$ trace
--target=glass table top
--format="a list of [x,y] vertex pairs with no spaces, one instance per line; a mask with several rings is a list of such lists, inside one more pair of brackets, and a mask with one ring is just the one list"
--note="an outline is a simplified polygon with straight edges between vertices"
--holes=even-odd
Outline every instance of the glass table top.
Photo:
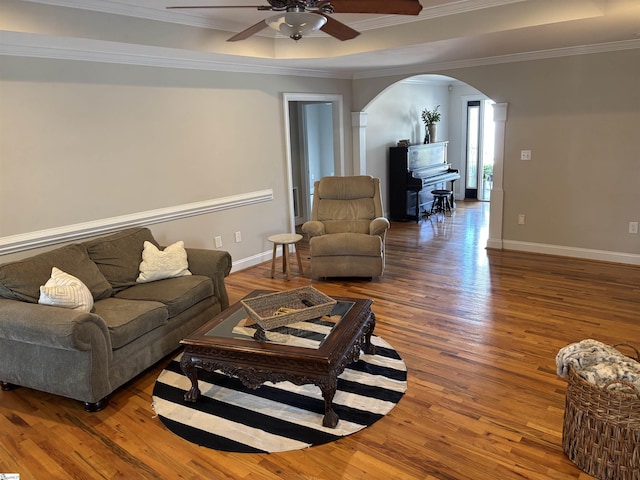
[[338,301],[329,315],[307,321],[294,323],[264,332],[264,336],[260,339],[262,332],[258,332],[258,326],[248,315],[242,306],[233,312],[223,321],[205,333],[205,337],[232,338],[254,342],[258,341],[276,344],[314,349],[320,348],[329,335],[353,307],[356,302],[344,301]]

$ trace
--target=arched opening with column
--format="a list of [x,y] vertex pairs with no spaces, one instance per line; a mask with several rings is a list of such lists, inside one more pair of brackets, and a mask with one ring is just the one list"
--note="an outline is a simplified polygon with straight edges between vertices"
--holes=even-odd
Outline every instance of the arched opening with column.
[[[462,118],[460,106],[462,101],[469,98],[489,98],[472,86],[459,81],[454,78],[440,75],[419,75],[414,77],[389,79],[385,82],[380,81],[376,88],[362,93],[353,105],[362,104],[361,111],[352,112],[353,162],[353,173],[368,174],[385,179],[387,175],[388,148],[401,139],[407,139],[413,144],[422,143],[424,129],[419,118],[423,108],[433,108],[438,104],[443,115],[439,131],[440,140],[448,140],[449,162],[462,173],[466,170],[465,145],[466,118]],[[490,248],[502,248],[504,143],[507,114],[507,103],[495,103],[493,118],[495,124],[493,160],[493,184],[491,190],[489,235],[486,246]],[[456,198],[464,198],[464,182],[457,182]],[[369,86],[374,82],[368,81]]]

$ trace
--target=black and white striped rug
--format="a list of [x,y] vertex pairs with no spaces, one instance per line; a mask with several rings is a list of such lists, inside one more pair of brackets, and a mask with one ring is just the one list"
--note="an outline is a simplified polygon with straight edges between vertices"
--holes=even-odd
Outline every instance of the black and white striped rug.
[[339,378],[333,406],[340,419],[335,429],[323,427],[324,402],[319,388],[314,385],[297,386],[289,382],[267,383],[255,390],[244,387],[240,381],[219,372],[199,371],[199,385],[203,396],[195,403],[184,402],[183,397],[191,383],[181,372],[179,364],[181,355],[177,356],[158,377],[153,392],[153,407],[159,418],[169,430],[193,443],[218,450],[251,453],[278,452],[300,449],[332,441],[354,433],[374,423],[392,410],[407,389],[406,365],[394,349],[380,337],[372,336],[372,342],[376,347],[376,355],[361,354],[359,360],[348,366]]

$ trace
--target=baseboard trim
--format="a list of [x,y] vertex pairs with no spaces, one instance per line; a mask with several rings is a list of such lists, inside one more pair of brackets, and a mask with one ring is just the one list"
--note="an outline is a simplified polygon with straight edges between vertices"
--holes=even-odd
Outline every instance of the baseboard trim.
[[502,249],[544,254],[568,257],[585,259],[625,264],[636,265],[640,265],[640,255],[621,252],[615,252],[564,246],[542,244],[527,242],[502,240]]
[[129,227],[150,225],[218,212],[224,210],[265,202],[273,201],[273,190],[269,189],[231,196],[224,197],[159,209],[151,210],[89,222],[70,225],[4,237],[0,237],[0,255],[4,255],[56,244],[75,241],[99,235],[111,233]]
[[500,250],[503,249],[503,241],[500,239],[491,239],[490,237],[487,241],[487,248],[492,249],[496,249]]
[[272,258],[272,250],[268,251],[265,251],[252,256],[241,259],[234,259],[231,272],[235,272],[239,271],[244,270],[251,267],[256,266],[271,260]]

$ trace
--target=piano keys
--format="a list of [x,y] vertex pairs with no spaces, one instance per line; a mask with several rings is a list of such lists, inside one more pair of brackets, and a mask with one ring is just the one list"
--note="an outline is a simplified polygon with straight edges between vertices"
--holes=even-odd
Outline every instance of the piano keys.
[[[448,142],[437,142],[437,143],[404,147],[390,147],[389,158],[389,185],[390,219],[398,221],[414,220],[418,222],[422,216],[421,211],[430,212],[433,198],[430,190],[439,189],[445,189],[454,190],[454,182],[460,178],[459,171],[447,163],[447,150]],[[451,203],[454,207],[454,197],[452,193]],[[450,189],[446,184],[450,182]]]

